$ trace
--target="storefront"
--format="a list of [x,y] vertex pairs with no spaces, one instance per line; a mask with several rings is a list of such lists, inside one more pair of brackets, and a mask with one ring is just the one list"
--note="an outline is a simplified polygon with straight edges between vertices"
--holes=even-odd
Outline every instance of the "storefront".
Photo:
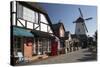
[[[24,58],[31,58],[32,56],[32,52],[33,48],[32,47],[33,43],[33,39],[34,35],[30,32],[30,30],[25,29],[18,27],[14,27],[13,25],[13,35],[12,40],[13,38],[13,45],[12,43],[13,48],[10,48],[14,50],[11,52],[13,52],[11,56],[14,58],[20,57],[21,53]],[[20,55],[18,54],[20,51]],[[13,61],[16,62],[16,61],[17,60]]]
[[39,31],[35,30],[33,30],[32,33],[33,33],[35,37],[34,38],[34,45],[33,46],[34,50],[33,51],[33,55],[42,55],[47,54],[47,56],[50,52],[51,54],[51,43],[54,38],[55,37],[50,34],[46,32]]
[[11,31],[13,31],[13,33],[11,33],[11,37],[12,35],[11,40],[12,40],[11,43],[12,41],[11,46],[11,57],[13,54],[13,57],[16,57],[18,52],[21,52],[22,56],[26,59],[26,58],[30,58],[38,55],[46,55],[44,54],[50,55],[51,51],[51,45],[52,41],[54,38],[53,30],[52,28],[52,24],[47,13],[42,7],[35,3],[29,2],[17,1],[13,1],[15,2],[11,2]]

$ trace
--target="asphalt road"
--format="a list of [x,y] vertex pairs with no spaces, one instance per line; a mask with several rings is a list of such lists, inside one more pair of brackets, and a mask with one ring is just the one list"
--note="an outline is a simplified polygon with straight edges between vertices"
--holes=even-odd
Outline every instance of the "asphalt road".
[[81,62],[85,61],[83,62],[88,61],[96,61],[97,60],[97,56],[90,51],[87,50],[89,49],[80,49],[80,50],[72,52],[65,54],[60,55],[51,57],[47,59],[35,62],[27,63],[21,64],[24,65],[35,65],[48,64],[62,63],[68,63],[77,62]]

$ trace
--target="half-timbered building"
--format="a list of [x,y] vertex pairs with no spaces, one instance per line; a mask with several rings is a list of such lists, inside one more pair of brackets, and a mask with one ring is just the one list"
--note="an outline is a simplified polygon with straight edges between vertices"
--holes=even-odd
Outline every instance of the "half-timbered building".
[[41,55],[46,54],[51,52],[51,48],[52,42],[55,38],[53,34],[52,25],[47,13],[47,12],[36,3],[31,2],[15,1],[16,2],[11,2],[11,58],[12,56],[14,57],[18,55],[16,54],[20,51],[21,52],[23,56],[27,58],[27,57],[30,58],[35,55]]
[[60,44],[58,45],[59,47],[58,53],[59,52],[62,54],[66,53],[65,52],[65,41],[66,39],[65,34],[65,30],[64,26],[62,22],[58,22],[57,24],[53,24],[53,25],[54,34],[59,38]]

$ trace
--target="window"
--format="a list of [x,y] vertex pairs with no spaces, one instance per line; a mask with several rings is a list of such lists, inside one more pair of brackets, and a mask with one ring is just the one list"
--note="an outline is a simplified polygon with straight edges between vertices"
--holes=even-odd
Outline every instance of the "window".
[[42,39],[42,41],[43,53],[44,55],[48,50],[48,45],[49,47],[48,40],[46,39]]
[[40,14],[40,21],[44,23],[48,24],[48,22],[46,18],[43,14]]
[[17,37],[16,48],[20,49],[21,47],[21,40],[22,39],[18,38]]
[[52,51],[51,50],[51,42],[52,41],[48,40],[48,52]]
[[15,37],[13,43],[14,47],[13,47],[14,49],[13,54],[14,52],[14,56],[16,56],[18,51],[21,51],[21,38],[17,37]]
[[29,9],[25,7],[23,7],[23,19],[33,22],[35,22],[35,12],[30,9]]
[[14,40],[15,40],[14,43],[14,48],[16,49],[20,49],[21,47],[21,38],[16,37]]
[[23,6],[18,3],[17,4],[17,18],[22,18],[23,16]]
[[21,5],[22,4],[17,3],[17,17],[18,19],[21,18],[28,21],[35,23],[38,23],[38,13],[33,10],[30,9]]

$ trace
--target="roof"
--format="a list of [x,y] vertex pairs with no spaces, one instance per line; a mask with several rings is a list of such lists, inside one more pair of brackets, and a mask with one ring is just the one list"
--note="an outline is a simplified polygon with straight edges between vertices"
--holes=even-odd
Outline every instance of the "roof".
[[28,37],[33,37],[34,36],[29,30],[17,27],[13,27],[13,36],[17,36]]
[[65,29],[63,23],[59,22],[60,23],[52,24],[52,25],[54,32],[55,34],[55,32],[59,32],[59,29],[62,24],[63,27],[65,31]]

